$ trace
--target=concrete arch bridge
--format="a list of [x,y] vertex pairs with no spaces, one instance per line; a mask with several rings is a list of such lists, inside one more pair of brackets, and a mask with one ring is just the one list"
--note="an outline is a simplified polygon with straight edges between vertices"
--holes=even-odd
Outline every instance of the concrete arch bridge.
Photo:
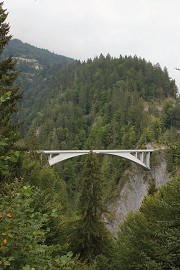
[[[145,149],[147,150],[92,150],[93,153],[98,154],[105,154],[112,155],[124,158],[136,163],[150,170],[150,157],[151,153],[155,150],[149,149]],[[41,153],[44,153],[48,155],[48,161],[50,165],[51,166],[62,161],[75,157],[88,154],[91,150],[42,150]]]

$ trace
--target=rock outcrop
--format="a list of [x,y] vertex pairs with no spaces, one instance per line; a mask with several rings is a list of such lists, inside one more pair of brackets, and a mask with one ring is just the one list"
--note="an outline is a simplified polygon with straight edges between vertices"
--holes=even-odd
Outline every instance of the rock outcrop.
[[151,171],[147,171],[137,165],[132,164],[132,166],[125,172],[124,179],[124,184],[121,188],[119,192],[118,200],[113,204],[109,206],[109,210],[111,214],[111,219],[108,218],[106,221],[107,223],[107,227],[112,234],[117,235],[118,229],[119,229],[119,225],[124,219],[129,211],[134,211],[139,209],[144,198],[147,194],[149,186],[150,181],[154,180],[157,187],[165,183],[169,180],[169,175],[167,171],[167,166],[166,162],[164,158],[160,153],[156,153],[155,156],[156,160],[156,164],[152,166]]

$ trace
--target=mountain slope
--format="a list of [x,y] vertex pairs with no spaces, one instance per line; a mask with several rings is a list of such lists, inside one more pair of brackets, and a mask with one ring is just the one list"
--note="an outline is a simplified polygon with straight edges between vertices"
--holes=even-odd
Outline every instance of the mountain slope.
[[10,41],[6,47],[3,53],[4,57],[6,57],[10,56],[18,58],[19,57],[23,59],[35,59],[43,66],[45,66],[51,64],[62,64],[62,65],[68,62],[72,62],[74,60],[73,59],[60,55],[55,54],[45,49],[41,49],[31,45],[27,43],[23,43],[23,42],[17,39],[14,39]]
[[[28,107],[24,102],[25,109],[32,109],[28,117],[32,123],[32,127],[40,129],[39,138],[42,146],[48,148],[56,148],[58,144],[60,149],[89,147],[96,148],[114,148],[131,147],[139,141],[144,142],[151,138],[142,138],[142,135],[147,125],[157,126],[150,129],[159,129],[159,131],[153,131],[157,140],[162,132],[162,123],[163,119],[157,119],[162,116],[161,110],[163,101],[167,99],[175,99],[167,106],[174,107],[177,89],[174,81],[170,79],[166,69],[163,71],[158,65],[154,66],[143,59],[135,57],[121,57],[118,59],[107,56],[106,58],[101,55],[100,57],[83,63],[75,62],[64,69],[48,70],[48,75],[43,79],[43,75],[41,71],[42,78],[40,83],[36,83],[36,87],[33,80],[31,87],[26,91],[30,94],[28,101],[31,101],[32,107]],[[155,105],[157,112],[150,113],[152,101]],[[39,99],[43,102],[43,106],[40,106]],[[55,140],[58,142],[53,146]],[[27,102],[27,98],[23,101]]]
[[[78,61],[67,61],[64,65],[50,62],[40,69],[22,70],[22,71],[17,83],[21,84],[21,88],[24,94],[21,105],[21,109],[16,117],[16,121],[23,123],[22,127],[22,131],[25,137],[33,128],[36,134],[40,149],[125,149],[141,147],[145,147],[149,142],[157,144],[175,142],[179,137],[176,131],[180,126],[179,115],[180,106],[179,100],[176,96],[177,92],[175,81],[170,78],[166,68],[162,69],[158,64],[154,65],[144,59],[129,56],[114,58],[109,55],[105,57],[101,54],[100,56],[82,63]],[[119,182],[123,176],[123,171],[127,168],[129,163],[122,159],[103,156],[101,159],[102,168],[107,184],[107,189],[111,188]],[[56,169],[63,179],[69,183],[69,190],[77,189],[77,180],[81,166],[81,158],[79,159],[73,159],[57,165]],[[30,135],[27,140],[32,140]],[[17,56],[24,57],[23,54]]]

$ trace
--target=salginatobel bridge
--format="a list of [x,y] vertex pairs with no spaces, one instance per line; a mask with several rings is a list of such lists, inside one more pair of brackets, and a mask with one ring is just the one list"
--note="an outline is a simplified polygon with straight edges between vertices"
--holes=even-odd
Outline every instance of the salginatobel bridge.
[[[147,150],[92,150],[93,153],[98,154],[105,154],[112,155],[124,158],[134,162],[150,170],[150,154],[155,150],[149,149],[145,149]],[[88,154],[91,150],[42,150],[38,152],[44,153],[48,155],[48,161],[50,165],[51,166],[62,161],[75,157]]]

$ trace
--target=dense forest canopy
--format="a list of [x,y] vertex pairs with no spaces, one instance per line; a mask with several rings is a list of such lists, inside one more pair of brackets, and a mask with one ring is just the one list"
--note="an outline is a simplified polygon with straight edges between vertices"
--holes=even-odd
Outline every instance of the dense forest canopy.
[[[167,99],[172,99],[176,100],[177,88],[174,80],[169,77],[168,72],[166,68],[162,69],[159,64],[153,65],[144,59],[129,56],[114,58],[109,55],[105,57],[102,54],[92,60],[90,59],[84,62],[66,60],[66,64],[62,65],[62,62],[57,64],[60,57],[45,51],[49,56],[48,61],[44,66],[39,59],[44,58],[44,51],[30,46],[16,40],[9,43],[6,53],[12,54],[16,57],[22,55],[27,51],[26,58],[34,54],[33,58],[39,61],[43,68],[36,70],[31,63],[21,62],[21,74],[18,80],[22,87],[24,93],[21,110],[18,116],[18,120],[23,122],[22,131],[26,133],[31,128],[38,130],[40,144],[46,148],[52,149],[58,145],[52,141],[57,141],[60,149],[73,148],[81,148],[86,146],[106,148],[107,147],[127,147],[122,145],[123,132],[130,129],[137,134],[135,142],[139,141],[146,124],[151,119],[146,119],[151,107],[151,101],[160,105],[155,108],[160,111],[162,102]],[[169,101],[174,109],[173,115],[166,124],[167,127],[178,125],[178,108],[174,108],[173,102]],[[32,69],[28,71],[24,67],[28,65]],[[54,65],[52,59],[57,58]],[[37,58],[36,49],[38,52],[39,58]],[[97,138],[93,138],[95,133]],[[20,42],[21,46],[17,46]],[[74,140],[71,136],[75,136]]]
[[[113,149],[146,148],[148,143],[163,144],[168,144],[172,141],[177,140],[176,131],[180,126],[180,106],[175,81],[170,78],[166,68],[162,69],[159,64],[154,65],[144,59],[134,56],[122,56],[115,58],[109,55],[96,57],[83,62],[77,61],[67,58],[65,63],[61,61],[61,57],[46,51],[34,47],[17,40],[11,40],[6,48],[5,52],[13,55],[21,72],[16,83],[21,85],[23,96],[20,109],[15,118],[16,122],[21,123],[21,131],[25,138],[26,146],[41,149],[57,149],[61,150],[70,149]],[[122,172],[129,165],[125,160],[102,157],[102,168],[106,179],[112,178],[112,183],[121,181]],[[58,173],[68,184],[72,188],[77,190],[75,178],[81,169],[82,159],[78,158],[55,166]],[[33,62],[18,61],[16,57],[38,61],[41,68],[36,69]],[[44,58],[46,62],[40,60]]]
[[[154,65],[136,56],[121,56],[117,58],[101,55],[83,62],[56,55],[17,40],[11,40],[9,33],[9,26],[6,22],[7,14],[0,2],[0,103],[1,107],[0,146],[1,153],[0,162],[0,268],[12,270],[47,270],[65,269],[74,270],[110,270],[137,269],[176,270],[180,269],[179,216],[180,198],[179,194],[180,138],[180,105],[175,81],[170,78],[166,68],[162,69],[159,64]],[[136,213],[129,213],[125,221],[120,227],[117,239],[107,231],[106,224],[109,204],[116,198],[126,180],[126,176],[133,168],[130,163],[118,158],[105,156],[98,159],[91,151],[85,160],[80,157],[50,168],[45,157],[41,156],[37,153],[37,149],[81,149],[85,148],[116,149],[123,149],[142,147],[146,148],[148,144],[155,147],[163,147],[161,154],[166,159],[167,167],[171,180],[158,190],[153,179],[149,180],[145,171],[144,182],[149,181],[149,188],[140,208]],[[21,136],[18,130],[20,126]]]

